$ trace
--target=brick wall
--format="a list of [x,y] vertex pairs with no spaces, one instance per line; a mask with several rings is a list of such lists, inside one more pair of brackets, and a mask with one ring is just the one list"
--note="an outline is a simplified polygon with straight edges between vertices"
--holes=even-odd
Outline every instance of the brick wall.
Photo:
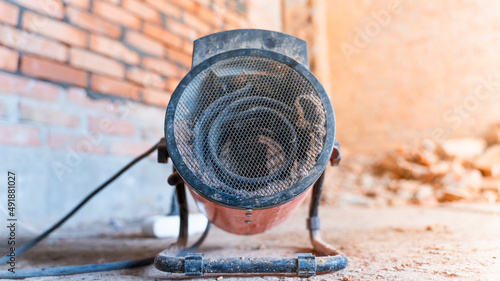
[[[20,75],[49,81],[65,87],[78,87],[97,95],[109,95],[133,100],[161,107],[168,103],[169,95],[190,67],[192,47],[192,41],[207,34],[246,25],[247,1],[216,1],[116,0],[51,0],[35,1],[14,0],[0,2],[1,40],[0,58],[2,70]],[[10,77],[3,74],[4,80]]]
[[[281,28],[280,1],[269,3],[259,0],[6,0],[0,0],[0,171],[13,169],[19,172],[19,218],[29,226],[42,228],[59,217],[91,190],[135,156],[143,152],[162,137],[165,108],[176,85],[191,67],[192,41],[207,34],[229,29],[258,27],[276,30]],[[86,208],[72,223],[76,224],[97,221],[105,222],[112,218],[139,218],[146,214],[165,213],[169,207],[171,190],[165,182],[172,167],[157,164],[152,157],[125,175]],[[268,7],[263,14],[257,10],[264,6]],[[4,201],[5,193],[0,193],[0,200]]]

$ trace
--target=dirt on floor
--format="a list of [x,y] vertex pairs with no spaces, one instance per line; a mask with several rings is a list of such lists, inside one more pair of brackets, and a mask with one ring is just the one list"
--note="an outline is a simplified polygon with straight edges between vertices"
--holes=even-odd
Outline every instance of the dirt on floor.
[[[348,257],[350,263],[346,269],[337,273],[312,277],[308,280],[500,280],[500,205],[461,205],[454,204],[431,207],[410,206],[374,208],[354,206],[344,207],[322,207],[321,212],[324,240],[339,247]],[[173,239],[156,239],[140,237],[138,226],[131,226],[129,230],[90,238],[51,238],[18,258],[17,269],[23,269],[106,262],[143,258],[155,255],[172,243]],[[214,228],[200,250],[207,256],[286,256],[291,257],[300,252],[312,252],[305,226],[306,210],[305,206],[289,220],[278,227],[263,234],[252,236],[236,236]],[[45,277],[36,280],[176,280],[185,279],[184,275],[159,272],[151,266],[135,269],[57,277]],[[306,280],[298,277],[264,276],[229,276],[209,275],[195,280]]]

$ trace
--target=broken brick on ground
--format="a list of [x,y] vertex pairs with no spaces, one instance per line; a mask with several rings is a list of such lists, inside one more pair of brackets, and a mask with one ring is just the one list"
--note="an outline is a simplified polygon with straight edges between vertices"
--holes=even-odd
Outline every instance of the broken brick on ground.
[[337,205],[348,205],[353,204],[370,206],[403,205],[407,204],[434,205],[440,202],[462,201],[467,202],[482,202],[491,203],[500,202],[500,124],[492,126],[484,138],[458,138],[445,140],[438,142],[428,140],[422,141],[417,145],[399,148],[384,155],[378,159],[362,155],[347,155],[338,169],[329,169],[326,182],[325,199],[326,203]]

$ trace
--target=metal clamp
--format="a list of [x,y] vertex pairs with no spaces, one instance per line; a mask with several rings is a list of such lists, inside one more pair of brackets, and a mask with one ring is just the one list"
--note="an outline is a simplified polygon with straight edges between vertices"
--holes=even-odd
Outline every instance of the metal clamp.
[[315,217],[311,217],[307,219],[307,229],[312,230],[319,230],[321,227],[320,218],[316,216]]
[[298,276],[303,277],[308,277],[316,275],[316,258],[313,254],[307,253],[298,253],[300,254],[296,254],[298,265],[297,270]]
[[342,157],[341,156],[341,150],[339,142],[335,142],[332,154],[330,158],[330,162],[331,166],[338,166],[340,163]]
[[197,253],[193,254],[189,254],[185,257],[184,270],[185,275],[190,276],[203,276],[204,271],[204,267],[203,258],[204,254],[202,253]]
[[157,151],[157,162],[160,163],[168,163],[169,154],[166,143],[166,139],[164,138],[162,138],[158,146]]

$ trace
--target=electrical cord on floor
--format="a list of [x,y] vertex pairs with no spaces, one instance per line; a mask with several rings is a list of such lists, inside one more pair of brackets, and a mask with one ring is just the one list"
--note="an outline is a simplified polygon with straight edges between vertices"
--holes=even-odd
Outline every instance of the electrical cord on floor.
[[[123,261],[98,264],[77,265],[48,268],[38,269],[32,269],[18,270],[14,273],[4,271],[0,272],[0,279],[8,278],[11,279],[16,279],[34,277],[52,276],[85,273],[114,270],[127,269],[149,265],[154,262],[155,257],[143,258],[145,259]],[[189,248],[177,254],[179,257],[195,251],[202,243],[208,234],[211,225],[209,221],[205,230],[201,237]]]
[[[154,263],[154,257],[144,259],[124,261],[101,264],[96,264],[69,266],[50,268],[38,269],[18,270],[14,273],[6,271],[0,273],[0,278],[21,278],[47,276],[82,273],[91,272],[111,270],[130,268],[148,265]],[[66,215],[60,220],[47,230],[15,251],[15,256],[17,257],[34,246],[50,234],[57,229],[69,219],[91,199],[130,168],[141,160],[145,158],[157,149],[161,141],[133,160],[105,182],[93,191]],[[209,223],[204,233],[196,243],[190,248],[181,252],[183,254],[194,251],[203,241],[206,237],[211,223]],[[0,265],[9,261],[10,257],[6,256],[0,258]]]
[[[138,162],[143,159],[156,150],[160,142],[159,142],[136,158],[124,167],[122,169],[93,191],[64,217],[43,233],[27,243],[14,252],[16,257],[20,255],[24,252],[31,248],[46,237],[51,233],[57,229],[76,213],[80,209],[91,199],[98,193],[108,186],[112,182],[130,168]],[[5,256],[0,259],[0,265],[8,261],[9,257]]]

